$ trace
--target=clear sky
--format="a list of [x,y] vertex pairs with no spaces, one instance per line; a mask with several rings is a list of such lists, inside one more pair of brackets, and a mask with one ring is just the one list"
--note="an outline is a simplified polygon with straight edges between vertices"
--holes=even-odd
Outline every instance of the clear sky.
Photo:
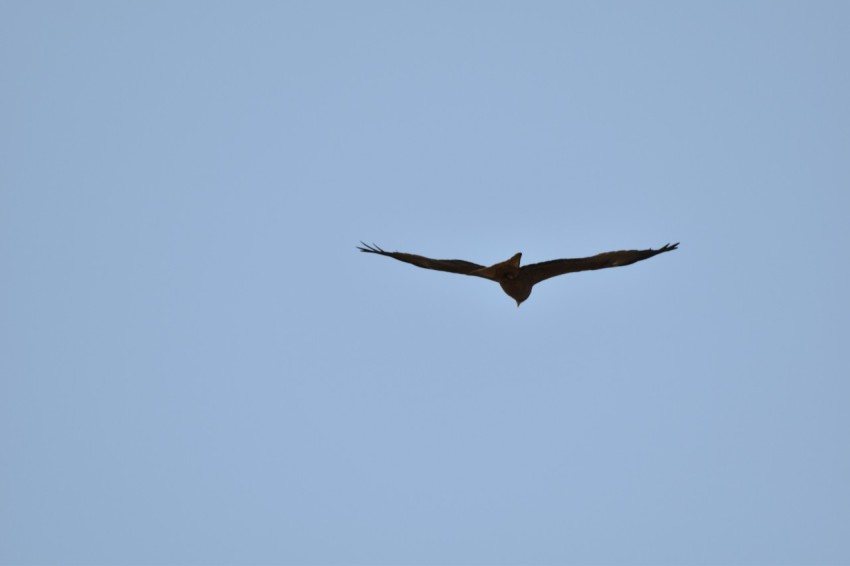
[[[843,2],[6,2],[0,3],[0,559],[2,565],[287,565],[850,564],[850,302],[847,297],[850,194],[850,4]],[[394,250],[489,264],[523,251],[525,263],[681,242],[680,250],[628,267],[570,275],[542,283],[519,309],[495,284],[481,279],[429,271],[355,250],[360,239]]]

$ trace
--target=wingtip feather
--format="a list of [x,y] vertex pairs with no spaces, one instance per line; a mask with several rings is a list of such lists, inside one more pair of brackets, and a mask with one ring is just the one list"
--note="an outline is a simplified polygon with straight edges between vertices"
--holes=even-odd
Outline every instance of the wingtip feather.
[[357,247],[360,251],[368,253],[385,254],[386,252],[381,248],[375,244],[367,244],[362,241],[359,242],[363,245]]

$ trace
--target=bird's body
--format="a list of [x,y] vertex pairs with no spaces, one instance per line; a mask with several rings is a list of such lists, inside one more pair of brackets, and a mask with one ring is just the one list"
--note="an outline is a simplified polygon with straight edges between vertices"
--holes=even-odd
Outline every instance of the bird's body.
[[399,252],[387,252],[377,246],[364,244],[358,248],[363,252],[372,253],[386,256],[424,268],[480,277],[498,282],[506,294],[513,298],[518,306],[530,296],[533,286],[546,279],[568,273],[628,265],[651,257],[655,255],[677,249],[678,244],[668,244],[656,250],[627,250],[602,253],[591,257],[571,259],[558,259],[524,266],[520,266],[521,253],[517,253],[509,259],[487,267],[463,260],[443,260]]

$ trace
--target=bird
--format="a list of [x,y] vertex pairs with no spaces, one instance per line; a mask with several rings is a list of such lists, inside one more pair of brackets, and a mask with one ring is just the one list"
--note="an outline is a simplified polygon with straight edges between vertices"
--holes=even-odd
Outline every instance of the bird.
[[362,252],[385,256],[423,268],[485,278],[499,283],[504,292],[516,301],[517,308],[530,296],[533,286],[544,280],[569,273],[629,265],[678,248],[679,243],[665,245],[657,249],[611,251],[584,258],[558,259],[520,266],[522,253],[518,252],[508,259],[488,267],[464,260],[454,259],[435,259],[408,253],[386,251],[374,244],[369,245],[361,241],[362,246],[356,246]]

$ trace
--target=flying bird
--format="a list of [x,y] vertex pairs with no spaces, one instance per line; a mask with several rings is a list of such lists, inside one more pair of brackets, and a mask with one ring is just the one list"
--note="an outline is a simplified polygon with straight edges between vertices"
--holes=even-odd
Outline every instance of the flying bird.
[[676,249],[679,244],[667,244],[658,249],[611,251],[584,258],[560,259],[520,266],[521,253],[517,253],[507,260],[487,267],[469,261],[453,259],[433,259],[413,254],[398,252],[388,252],[373,244],[369,245],[361,242],[362,246],[357,247],[360,251],[386,256],[423,268],[485,278],[499,283],[505,293],[515,300],[518,306],[529,297],[534,285],[549,278],[569,273],[628,265]]

